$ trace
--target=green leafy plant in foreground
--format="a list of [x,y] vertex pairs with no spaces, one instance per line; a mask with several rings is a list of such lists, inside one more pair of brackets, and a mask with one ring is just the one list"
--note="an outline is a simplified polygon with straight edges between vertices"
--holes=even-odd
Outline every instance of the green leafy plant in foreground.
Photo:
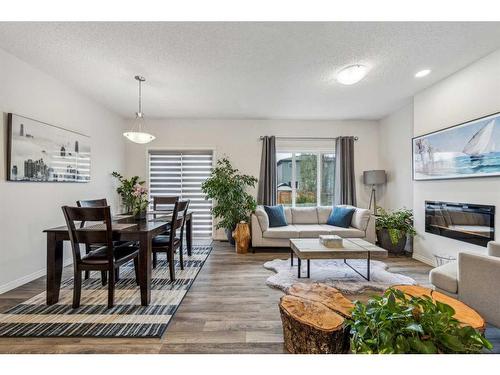
[[351,331],[351,350],[355,353],[378,353],[382,354],[399,353],[421,353],[425,354],[448,353],[479,353],[485,348],[491,350],[492,345],[481,333],[469,326],[463,326],[452,316],[456,313],[451,306],[434,300],[427,296],[419,297],[407,297],[403,292],[393,289],[389,289],[381,296],[372,297],[365,305],[357,300],[349,323]]

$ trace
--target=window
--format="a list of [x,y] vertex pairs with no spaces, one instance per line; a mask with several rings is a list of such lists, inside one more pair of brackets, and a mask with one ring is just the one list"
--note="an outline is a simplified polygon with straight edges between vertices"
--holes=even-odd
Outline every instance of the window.
[[186,151],[150,151],[149,156],[149,174],[150,196],[178,196],[183,200],[190,200],[189,210],[193,212],[193,236],[200,238],[207,238],[212,236],[212,217],[210,211],[212,204],[212,200],[205,200],[205,195],[201,190],[201,185],[210,175],[212,164],[212,151]]
[[277,203],[287,206],[302,207],[310,206],[329,205],[333,205],[334,188],[335,154],[331,151],[314,151],[287,152],[277,151]]

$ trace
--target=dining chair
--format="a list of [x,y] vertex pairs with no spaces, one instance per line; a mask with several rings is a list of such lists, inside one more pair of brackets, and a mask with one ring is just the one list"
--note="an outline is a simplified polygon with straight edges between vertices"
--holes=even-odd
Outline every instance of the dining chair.
[[[172,211],[174,204],[179,200],[179,196],[153,196],[153,211],[165,211],[169,212]],[[153,261],[154,267],[156,267],[157,261],[157,253],[153,252],[152,257],[153,255]],[[160,235],[169,235],[169,228],[164,232]],[[153,217],[156,218],[158,214],[154,214]],[[164,206],[172,206],[168,208]]]
[[183,253],[184,231],[184,230],[186,223],[187,214],[190,202],[188,199],[186,202],[187,203],[183,210],[182,211],[182,223],[180,229],[180,245],[179,249],[180,265],[181,270],[184,270]]
[[[74,276],[73,308],[78,308],[80,304],[82,284],[82,271],[100,271],[109,273],[108,290],[108,308],[112,308],[114,304],[115,280],[115,270],[129,261],[133,260],[136,280],[137,285],[139,283],[138,272],[139,272],[138,261],[139,248],[135,246],[114,246],[113,240],[110,206],[100,207],[75,207],[63,206],[62,208],[68,229],[72,249]],[[99,228],[91,227],[76,228],[75,223],[83,221],[98,221],[102,222]],[[90,251],[89,253],[82,256],[80,252],[80,244],[99,245],[103,245],[98,248]]]
[[[79,200],[76,202],[78,207],[103,207],[108,206],[106,197],[101,199],[85,200]],[[133,243],[129,241],[114,241],[114,246],[119,246],[123,245],[128,244],[132,245]],[[94,249],[100,247],[99,244],[91,246],[86,243],[86,252],[88,253]],[[106,283],[106,272],[102,272],[101,276],[102,280],[102,284],[105,285]],[[119,269],[116,269],[115,274],[115,281],[119,281]],[[88,279],[90,276],[90,272],[85,270],[85,279]],[[80,227],[84,227],[86,223],[83,220],[80,224]]]
[[[174,205],[174,209],[171,217],[170,226],[170,230],[168,235],[159,235],[153,238],[152,243],[152,248],[153,254],[161,252],[165,252],[167,256],[167,260],[169,264],[170,280],[175,281],[175,273],[174,254],[176,250],[180,248],[181,243],[181,239],[177,238],[176,235],[177,229],[181,228],[184,221],[184,217],[180,218],[178,216],[179,212],[184,212],[190,201],[177,201]],[[156,264],[153,260],[153,268],[156,268]]]

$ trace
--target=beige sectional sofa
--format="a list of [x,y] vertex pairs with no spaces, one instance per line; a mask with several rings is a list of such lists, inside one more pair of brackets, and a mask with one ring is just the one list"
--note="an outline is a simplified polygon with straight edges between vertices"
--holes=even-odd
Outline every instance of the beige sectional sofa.
[[267,214],[262,206],[258,206],[251,218],[252,236],[252,247],[289,247],[289,240],[292,238],[316,238],[324,234],[335,234],[345,238],[363,238],[373,243],[375,240],[375,229],[374,222],[369,210],[355,207],[355,211],[349,228],[345,228],[333,226],[326,224],[332,210],[332,206],[284,208],[285,215],[288,225],[283,227],[269,227],[269,220]]
[[490,241],[488,245],[486,254],[462,252],[458,253],[458,261],[454,261],[432,269],[429,275],[430,282],[433,284],[436,290],[458,299],[475,309],[484,317],[487,322],[500,328],[500,242]]

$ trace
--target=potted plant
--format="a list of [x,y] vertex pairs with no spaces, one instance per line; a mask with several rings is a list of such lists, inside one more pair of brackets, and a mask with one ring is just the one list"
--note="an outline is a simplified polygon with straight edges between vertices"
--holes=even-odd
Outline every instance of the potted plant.
[[140,176],[134,176],[128,179],[127,179],[118,172],[113,172],[112,175],[113,177],[117,178],[120,183],[120,185],[116,190],[119,195],[120,195],[125,212],[123,213],[131,214],[133,210],[134,203],[136,199],[134,195],[134,189],[136,185],[142,186],[146,181],[140,181]]
[[485,348],[490,350],[494,347],[481,333],[469,326],[462,326],[458,320],[453,317],[455,310],[449,305],[433,300],[429,296],[419,297],[407,297],[402,291],[394,289],[388,289],[383,296],[377,296],[370,299],[366,305],[357,301],[352,312],[352,317],[349,322],[351,335],[351,351],[355,353],[377,353],[381,354],[398,353],[422,353],[426,354],[449,353],[479,353]]
[[377,238],[380,246],[392,253],[398,254],[403,252],[406,243],[407,237],[416,235],[416,232],[413,226],[413,214],[412,210],[404,208],[389,212],[379,207],[378,210],[378,214],[376,217],[376,224]]
[[233,168],[227,156],[217,161],[216,167],[212,170],[211,175],[202,185],[202,190],[206,195],[206,199],[213,199],[215,204],[211,211],[214,218],[219,219],[216,225],[216,229],[224,228],[229,242],[234,245],[234,240],[232,237],[232,233],[238,223],[242,221],[248,222],[249,215],[256,209],[256,200],[245,190],[255,186],[257,179],[249,175],[240,174],[238,169]]

